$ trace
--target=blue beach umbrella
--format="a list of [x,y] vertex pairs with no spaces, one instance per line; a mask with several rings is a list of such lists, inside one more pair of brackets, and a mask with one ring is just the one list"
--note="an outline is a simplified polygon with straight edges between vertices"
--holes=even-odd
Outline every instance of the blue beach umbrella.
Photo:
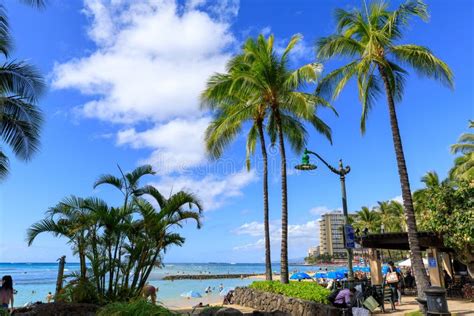
[[343,273],[339,271],[332,271],[327,273],[327,278],[332,279],[343,279],[345,277]]
[[196,291],[190,290],[192,291],[182,293],[181,296],[181,297],[192,298],[200,298],[202,297],[200,293]]
[[294,280],[307,279],[313,279],[309,275],[303,272],[298,272],[300,273],[296,273],[291,276],[290,279]]
[[221,291],[219,292],[219,296],[226,296],[229,292],[234,290],[236,288],[232,287],[227,287],[225,288]]
[[317,273],[313,276],[316,278],[327,278],[327,274],[326,273],[322,273],[321,272]]

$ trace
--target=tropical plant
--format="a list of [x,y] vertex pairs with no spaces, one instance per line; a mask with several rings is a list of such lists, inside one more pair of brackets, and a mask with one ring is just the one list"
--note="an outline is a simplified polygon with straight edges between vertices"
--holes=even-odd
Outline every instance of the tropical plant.
[[429,231],[433,231],[443,235],[443,239],[446,247],[453,248],[456,258],[467,265],[469,273],[474,277],[474,186],[469,182],[462,179],[455,181],[443,181],[439,185],[429,186],[423,189],[423,198],[418,201],[418,206],[422,211],[419,216],[419,228]]
[[257,141],[259,142],[263,161],[263,200],[265,251],[265,272],[266,280],[272,280],[270,236],[269,219],[268,174],[268,161],[266,143],[264,131],[264,125],[267,113],[266,105],[262,102],[258,103],[258,98],[254,101],[254,97],[235,87],[234,72],[238,72],[249,67],[246,63],[239,62],[243,59],[243,55],[238,55],[229,61],[227,67],[227,73],[214,75],[208,80],[206,88],[201,95],[202,107],[214,110],[214,118],[207,129],[205,137],[207,151],[212,159],[221,158],[224,148],[241,132],[242,126],[246,121],[252,124],[247,135],[246,154],[247,170],[250,170],[250,157],[254,154]]
[[97,316],[118,316],[139,315],[162,316],[173,316],[178,314],[172,312],[164,307],[159,305],[155,305],[141,299],[130,302],[117,302],[109,304],[103,307],[98,311]]
[[434,55],[428,48],[412,44],[397,44],[403,35],[403,28],[407,25],[411,17],[418,17],[425,21],[428,19],[427,7],[422,1],[412,0],[400,5],[396,10],[390,11],[386,2],[373,2],[363,10],[355,9],[351,11],[340,9],[336,10],[337,28],[337,33],[321,39],[317,42],[318,57],[324,60],[338,56],[347,57],[353,59],[350,63],[329,73],[321,82],[317,90],[322,93],[331,92],[334,99],[338,96],[350,78],[356,78],[360,101],[362,105],[361,130],[364,134],[366,127],[366,120],[376,98],[385,90],[388,107],[393,140],[401,186],[404,210],[407,221],[408,238],[418,291],[422,296],[429,284],[423,263],[417,233],[415,215],[409,181],[395,107],[395,103],[400,101],[403,95],[403,89],[405,78],[408,73],[401,65],[408,65],[421,75],[436,79],[450,87],[453,87],[453,75],[448,65]]
[[[281,159],[282,223],[281,258],[281,280],[284,284],[289,282],[288,273],[288,212],[287,189],[286,158],[285,141],[291,146],[294,151],[299,152],[305,147],[307,133],[303,122],[309,122],[319,132],[331,140],[331,129],[316,114],[316,108],[321,106],[333,109],[325,100],[317,95],[306,93],[301,91],[307,84],[316,82],[322,65],[312,63],[293,70],[289,70],[289,55],[300,39],[300,35],[293,36],[281,55],[276,54],[274,46],[274,38],[271,34],[267,39],[261,34],[257,39],[249,38],[243,46],[242,56],[236,59],[237,64],[233,69],[231,87],[245,97],[244,101],[249,103],[249,107],[261,106],[268,114],[266,129],[272,144],[278,143]],[[255,109],[250,111],[255,114]]]
[[249,287],[256,290],[260,291],[273,293],[282,295],[293,298],[297,298],[305,300],[313,301],[319,303],[328,303],[327,297],[328,297],[331,291],[327,289],[314,282],[292,282],[288,284],[282,284],[278,282],[274,281],[254,281]]
[[359,231],[363,231],[367,228],[369,232],[375,233],[380,231],[380,217],[378,213],[372,210],[365,206],[360,209],[361,210],[357,212],[353,218],[354,220],[353,224],[354,228],[361,230]]
[[[473,181],[474,177],[474,133],[463,133],[458,140],[458,143],[451,146],[451,150],[453,154],[463,154],[455,159],[455,166],[451,169],[450,174],[450,179],[461,178],[469,181]],[[474,121],[469,121],[469,128],[474,128]]]
[[149,185],[139,187],[139,181],[142,176],[154,173],[150,166],[142,166],[129,173],[123,174],[121,178],[110,175],[101,176],[95,185],[112,184],[123,193],[125,203],[118,207],[109,207],[105,201],[95,198],[84,199],[73,196],[65,199],[47,211],[45,218],[29,227],[27,241],[30,246],[39,234],[47,232],[59,237],[65,237],[72,246],[74,252],[78,254],[80,262],[80,271],[77,282],[70,287],[76,295],[70,294],[70,298],[85,299],[80,289],[93,283],[96,294],[103,300],[127,299],[139,296],[141,290],[146,283],[153,268],[161,266],[161,257],[168,248],[174,245],[181,246],[186,240],[175,231],[189,220],[195,220],[199,229],[202,209],[198,200],[193,194],[181,191],[166,198],[155,188]]
[[[25,62],[19,61],[7,61],[11,54],[12,46],[12,41],[7,17],[3,7],[0,3],[0,52],[6,59],[0,67],[0,140],[4,142],[18,159],[25,161],[30,160],[39,147],[40,129],[43,121],[41,112],[36,104],[44,89],[44,81],[42,77],[35,67]],[[0,180],[6,177],[9,171],[9,159],[0,146]]]

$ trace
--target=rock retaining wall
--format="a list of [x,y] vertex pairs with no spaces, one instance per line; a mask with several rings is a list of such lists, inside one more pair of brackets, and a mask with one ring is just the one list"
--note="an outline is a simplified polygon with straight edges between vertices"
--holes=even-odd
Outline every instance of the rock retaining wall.
[[290,298],[282,295],[259,291],[244,287],[239,287],[235,289],[231,303],[252,308],[260,311],[274,313],[280,315],[303,316],[313,316],[317,315],[326,316],[340,316],[340,310],[332,306],[294,298]]

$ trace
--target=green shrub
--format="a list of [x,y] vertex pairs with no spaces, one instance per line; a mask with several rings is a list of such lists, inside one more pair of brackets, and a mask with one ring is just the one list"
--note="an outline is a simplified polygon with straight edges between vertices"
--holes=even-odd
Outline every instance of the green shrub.
[[249,287],[256,290],[273,293],[295,298],[312,301],[319,303],[328,303],[327,298],[330,293],[330,291],[314,282],[291,282],[288,284],[283,284],[277,281],[254,281]]
[[96,288],[88,279],[79,279],[70,282],[63,288],[59,295],[55,299],[55,301],[60,302],[85,303],[98,304],[99,300]]
[[140,299],[135,301],[129,302],[118,302],[109,304],[103,307],[98,311],[97,316],[141,316],[139,315],[148,316],[176,316],[176,314],[170,311],[164,307],[159,305],[154,305],[144,300]]

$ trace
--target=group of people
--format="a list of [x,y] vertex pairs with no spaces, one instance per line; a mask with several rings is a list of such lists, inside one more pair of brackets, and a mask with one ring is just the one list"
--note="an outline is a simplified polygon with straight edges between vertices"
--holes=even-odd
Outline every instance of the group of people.
[[[214,289],[215,291],[215,287],[208,286],[205,290],[205,292],[204,290],[205,294],[211,294]],[[218,291],[221,292],[224,288],[223,284],[221,283],[218,288]]]

